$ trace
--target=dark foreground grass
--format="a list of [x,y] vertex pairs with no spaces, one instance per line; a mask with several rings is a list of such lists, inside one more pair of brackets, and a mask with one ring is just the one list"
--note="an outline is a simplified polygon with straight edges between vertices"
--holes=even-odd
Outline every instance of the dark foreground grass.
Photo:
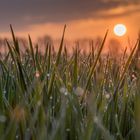
[[47,45],[44,56],[39,52],[38,47],[33,46],[32,40],[29,35],[29,45],[27,50],[23,53],[20,49],[19,43],[14,34],[12,27],[11,28],[13,42],[11,45],[6,39],[7,46],[9,50],[6,56],[2,57],[0,60],[0,140],[81,140],[139,140],[140,130],[140,85],[138,63],[138,53],[140,46],[140,41],[138,40],[129,56],[127,56],[125,52],[118,60],[111,58],[110,55],[103,57],[101,55],[102,50],[106,40],[107,32],[101,46],[98,47],[98,51],[95,51],[93,45],[90,54],[82,54],[77,46],[73,53],[69,55],[66,48],[63,48],[65,29],[64,30],[58,53],[52,51],[52,46]]

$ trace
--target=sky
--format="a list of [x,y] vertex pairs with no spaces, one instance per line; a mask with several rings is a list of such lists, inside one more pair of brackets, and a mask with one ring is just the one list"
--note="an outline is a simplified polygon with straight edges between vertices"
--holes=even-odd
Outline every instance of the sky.
[[109,35],[107,35],[111,38],[118,38],[113,34],[113,29],[114,25],[118,23],[122,23],[126,25],[127,29],[127,33],[123,38],[128,39],[126,38],[130,38],[133,40],[137,38],[138,33],[140,29],[140,0],[0,0],[0,37],[6,36],[10,36],[9,24],[12,24],[14,30],[18,36],[25,37],[29,34],[35,40],[39,37],[46,35],[50,35],[54,39],[60,38],[65,24],[67,25],[66,35],[66,39],[71,40],[75,40],[81,38],[94,38],[99,36],[103,37],[107,29],[109,29]]

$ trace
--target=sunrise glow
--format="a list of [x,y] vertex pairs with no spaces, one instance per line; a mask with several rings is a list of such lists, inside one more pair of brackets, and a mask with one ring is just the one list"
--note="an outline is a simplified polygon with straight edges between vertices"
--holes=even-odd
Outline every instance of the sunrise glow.
[[127,31],[127,29],[125,25],[123,24],[116,24],[114,28],[114,33],[116,36],[120,36],[120,37],[125,35]]

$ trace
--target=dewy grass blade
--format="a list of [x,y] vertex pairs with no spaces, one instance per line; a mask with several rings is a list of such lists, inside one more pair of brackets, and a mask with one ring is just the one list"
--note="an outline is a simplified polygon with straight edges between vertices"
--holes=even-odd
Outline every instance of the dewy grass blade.
[[126,73],[130,65],[133,58],[133,56],[139,43],[139,42],[138,40],[134,47],[126,63],[122,74],[119,81],[117,86],[116,87],[113,97],[115,98],[118,91],[120,87],[121,86]]
[[86,85],[84,91],[84,93],[81,99],[81,101],[83,101],[86,95],[87,90],[89,86],[91,79],[95,69],[100,56],[102,51],[107,37],[108,31],[107,31],[104,38],[102,43],[99,49],[99,52],[98,53],[95,61],[88,74],[87,79]]
[[35,58],[34,50],[32,42],[30,35],[28,36],[29,40],[29,43],[31,54],[33,60],[34,66],[35,67],[36,67],[36,63]]
[[16,63],[16,59],[14,55],[13,49],[10,45],[8,41],[6,40],[7,45],[12,58],[15,63]]
[[77,47],[75,51],[74,64],[74,68],[73,73],[74,71],[73,76],[73,87],[75,87],[76,89],[78,82],[77,84],[78,80],[78,49]]
[[11,24],[10,27],[12,35],[14,45],[15,49],[19,56],[20,58],[20,54],[19,45],[14,33],[12,26]]
[[[60,60],[61,54],[63,47],[64,38],[66,26],[65,24],[64,28],[62,38],[60,45],[59,51],[58,52],[56,61],[55,66],[56,68],[58,65]],[[50,96],[53,85],[54,80],[55,76],[55,69],[53,69],[51,76],[51,78],[48,85],[48,93],[47,91],[48,96]]]

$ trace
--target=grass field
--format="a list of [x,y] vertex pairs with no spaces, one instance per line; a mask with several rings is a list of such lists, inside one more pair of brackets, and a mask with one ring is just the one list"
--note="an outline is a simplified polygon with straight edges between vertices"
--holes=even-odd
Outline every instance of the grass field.
[[129,55],[125,52],[116,60],[107,55],[103,58],[101,54],[108,34],[106,33],[101,45],[100,45],[95,52],[93,45],[89,54],[82,54],[77,46],[70,56],[66,48],[63,44],[65,31],[65,27],[58,52],[52,51],[52,46],[47,45],[44,56],[38,51],[38,47],[33,46],[32,40],[29,35],[29,46],[25,53],[21,52],[18,42],[11,26],[11,31],[13,39],[13,44],[6,41],[8,49],[8,54],[0,59],[0,140],[81,140],[139,140],[140,132],[140,78],[139,80],[140,73],[138,64],[139,64],[138,54],[140,46],[140,40],[137,41]]

